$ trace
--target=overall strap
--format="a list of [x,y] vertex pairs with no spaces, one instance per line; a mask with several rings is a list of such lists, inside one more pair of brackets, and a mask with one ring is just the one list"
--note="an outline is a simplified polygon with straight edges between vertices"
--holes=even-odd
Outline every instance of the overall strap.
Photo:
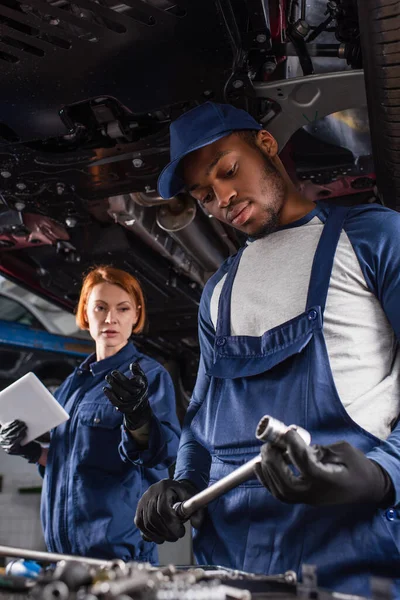
[[239,250],[228,271],[220,295],[218,307],[218,313],[216,335],[217,337],[222,336],[231,336],[231,300],[233,284],[241,257],[246,245]]
[[322,316],[324,313],[331,275],[336,250],[346,217],[351,207],[337,206],[332,206],[329,213],[320,238],[314,257],[308,292],[306,311],[319,304]]

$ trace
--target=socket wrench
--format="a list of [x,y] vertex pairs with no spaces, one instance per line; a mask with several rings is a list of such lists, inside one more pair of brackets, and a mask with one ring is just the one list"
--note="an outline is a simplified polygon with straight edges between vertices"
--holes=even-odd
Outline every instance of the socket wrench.
[[[225,477],[183,502],[179,502],[174,504],[173,508],[182,521],[187,521],[195,511],[206,506],[212,501],[248,480],[254,475],[254,470],[256,465],[261,462],[261,456],[260,454],[239,467]],[[284,450],[287,448],[283,436],[290,430],[296,430],[308,446],[311,442],[311,437],[308,431],[296,425],[291,425],[287,426],[280,421],[268,415],[266,415],[261,418],[256,429],[255,437],[260,441],[274,445]]]

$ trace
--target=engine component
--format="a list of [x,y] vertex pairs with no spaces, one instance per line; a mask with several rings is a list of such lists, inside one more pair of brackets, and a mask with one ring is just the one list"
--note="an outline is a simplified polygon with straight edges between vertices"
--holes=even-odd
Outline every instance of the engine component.
[[[108,198],[109,206],[108,213],[115,221],[131,231],[153,249],[172,262],[176,269],[202,285],[206,282],[210,274],[215,271],[228,255],[229,250],[220,239],[215,240],[215,234],[206,216],[198,210],[195,202],[190,198],[182,197],[178,199],[173,199],[161,205],[153,198],[139,193],[115,196]],[[209,239],[214,239],[213,245],[209,244]],[[156,201],[158,208],[152,206]]]
[[68,240],[69,236],[66,230],[58,223],[53,219],[46,216],[29,212],[21,212],[25,207],[24,202],[15,202],[15,210],[8,209],[0,211],[0,247],[3,249],[18,249],[35,245],[53,245],[59,240]]
[[172,262],[178,271],[183,273],[201,285],[205,282],[205,278],[204,274],[198,265],[184,252],[180,246],[175,243],[169,235],[161,230],[156,224],[154,211],[145,208],[141,205],[137,204],[132,200],[131,195],[122,195],[109,198],[109,208],[108,213],[115,221],[131,231],[151,248]]
[[306,21],[300,19],[288,28],[287,33],[288,38],[291,42],[296,50],[304,76],[312,75],[314,73],[314,69],[312,61],[309,55],[307,46],[305,39],[309,31],[309,27]]
[[[63,139],[65,144],[73,145],[77,142],[95,145],[96,147],[111,146],[116,142],[127,142],[136,141],[143,137],[154,134],[166,127],[162,120],[147,114],[134,115],[129,111],[114,98],[108,97],[100,97],[62,107],[59,113],[60,117],[68,132]],[[143,161],[136,159],[141,162],[134,166],[142,167]]]
[[[254,474],[254,469],[257,464],[261,462],[261,456],[260,454],[255,457],[238,468],[228,475],[202,491],[183,502],[179,502],[174,505],[174,508],[179,517],[184,521],[188,520],[195,511],[206,506],[215,499],[251,478]],[[258,441],[267,442],[286,450],[283,435],[292,429],[296,430],[298,433],[308,445],[311,443],[311,437],[308,431],[296,425],[287,426],[278,420],[266,414],[259,422],[255,434]]]
[[197,204],[190,196],[180,196],[169,203],[159,208],[157,212],[157,224],[189,252],[206,271],[214,272],[221,264],[226,257],[222,244],[217,239],[211,248],[208,242],[211,233],[203,219],[203,214],[197,211]]

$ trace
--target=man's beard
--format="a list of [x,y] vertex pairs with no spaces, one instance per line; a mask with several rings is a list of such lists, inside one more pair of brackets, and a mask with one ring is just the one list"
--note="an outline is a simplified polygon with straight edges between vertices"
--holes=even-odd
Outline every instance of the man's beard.
[[258,239],[266,236],[274,232],[278,229],[279,225],[279,210],[278,212],[273,209],[269,207],[265,208],[264,212],[268,214],[268,217],[266,221],[257,232],[252,234],[250,237],[253,239]]
[[264,172],[260,182],[261,188],[261,193],[273,198],[273,203],[268,206],[263,206],[263,212],[265,216],[260,225],[260,229],[249,236],[253,239],[261,238],[274,232],[278,229],[280,222],[280,215],[284,202],[287,190],[286,183],[278,170],[268,157],[260,151],[263,157],[265,166]]

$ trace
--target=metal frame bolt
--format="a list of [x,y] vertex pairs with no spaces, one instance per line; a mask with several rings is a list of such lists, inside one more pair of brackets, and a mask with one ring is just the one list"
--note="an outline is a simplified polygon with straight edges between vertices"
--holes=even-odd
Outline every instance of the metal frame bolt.
[[309,24],[305,21],[301,19],[299,19],[294,25],[294,29],[296,33],[300,36],[304,38],[308,35],[310,28]]
[[73,217],[67,217],[65,220],[66,225],[71,228],[75,227],[77,223],[77,219]]

